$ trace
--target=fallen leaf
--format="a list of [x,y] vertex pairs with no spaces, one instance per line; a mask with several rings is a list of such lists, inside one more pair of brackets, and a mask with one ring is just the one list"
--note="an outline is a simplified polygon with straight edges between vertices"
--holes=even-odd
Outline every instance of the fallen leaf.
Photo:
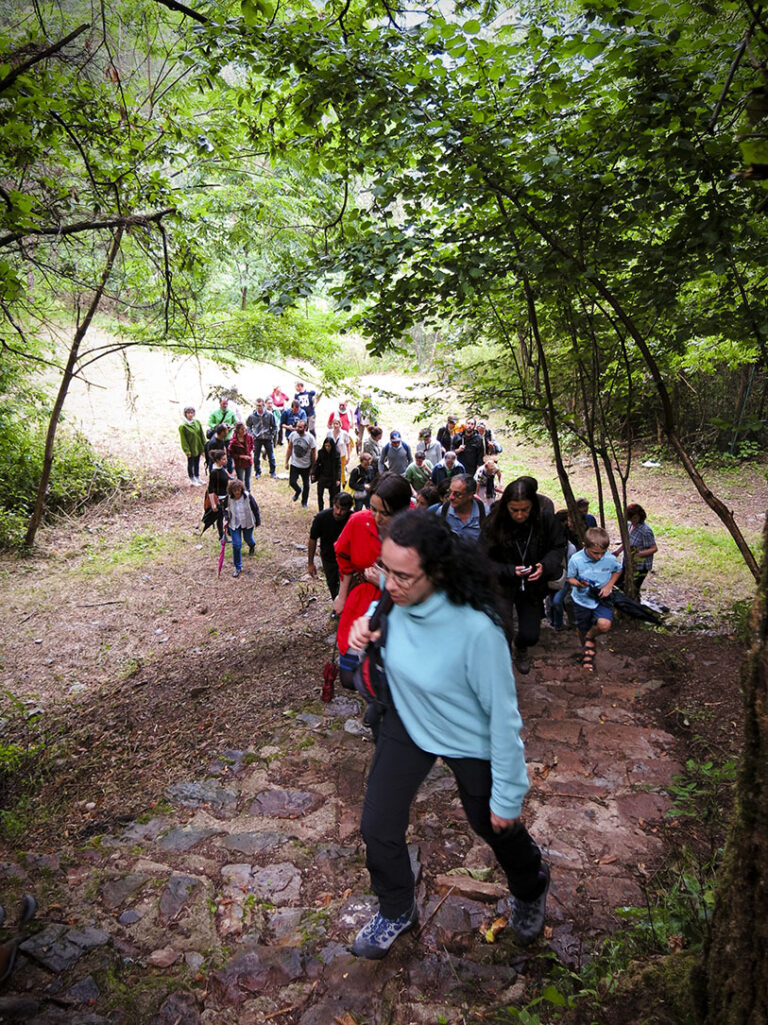
[[618,856],[615,854],[607,854],[599,858],[596,863],[603,865],[607,865],[615,863],[618,859]]
[[485,922],[481,927],[480,932],[486,943],[494,943],[498,934],[508,925],[508,919],[503,916],[499,916],[489,925]]

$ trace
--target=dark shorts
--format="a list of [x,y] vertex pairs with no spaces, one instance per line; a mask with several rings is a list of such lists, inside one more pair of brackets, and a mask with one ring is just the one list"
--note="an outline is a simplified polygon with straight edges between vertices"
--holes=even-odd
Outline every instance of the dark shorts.
[[613,606],[600,602],[595,608],[589,609],[573,601],[574,615],[577,628],[585,633],[598,619],[605,619],[612,623],[613,619]]

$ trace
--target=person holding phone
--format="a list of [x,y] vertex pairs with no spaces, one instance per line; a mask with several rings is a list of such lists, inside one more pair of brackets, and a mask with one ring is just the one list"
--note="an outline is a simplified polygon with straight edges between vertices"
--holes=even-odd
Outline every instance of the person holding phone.
[[517,672],[527,674],[531,667],[529,649],[538,642],[548,581],[561,578],[565,564],[566,538],[563,526],[549,510],[539,505],[536,482],[531,477],[521,477],[507,485],[482,527],[481,542],[495,569],[511,616],[513,608],[517,618],[517,631],[514,642],[514,659]]

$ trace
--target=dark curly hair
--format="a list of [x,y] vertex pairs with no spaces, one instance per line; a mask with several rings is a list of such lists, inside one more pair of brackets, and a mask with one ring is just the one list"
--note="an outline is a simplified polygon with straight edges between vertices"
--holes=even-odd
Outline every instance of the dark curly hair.
[[443,591],[451,603],[459,606],[467,605],[486,614],[510,636],[510,632],[496,588],[491,583],[494,577],[486,556],[475,544],[454,534],[443,518],[422,510],[413,509],[400,513],[393,519],[388,536],[389,540],[401,547],[416,549],[422,569],[436,590]]

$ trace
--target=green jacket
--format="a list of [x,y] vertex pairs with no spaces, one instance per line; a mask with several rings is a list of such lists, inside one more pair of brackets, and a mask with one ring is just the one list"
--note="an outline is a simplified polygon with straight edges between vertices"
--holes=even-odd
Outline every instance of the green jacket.
[[212,437],[213,430],[218,424],[223,423],[229,427],[227,438],[228,440],[232,435],[234,426],[237,421],[235,414],[231,409],[227,409],[224,413],[219,406],[210,415],[208,421],[208,427]]
[[185,420],[179,426],[179,431],[182,449],[187,457],[192,457],[197,456],[203,453],[205,444],[205,439],[202,427],[200,421],[196,419],[189,421]]

